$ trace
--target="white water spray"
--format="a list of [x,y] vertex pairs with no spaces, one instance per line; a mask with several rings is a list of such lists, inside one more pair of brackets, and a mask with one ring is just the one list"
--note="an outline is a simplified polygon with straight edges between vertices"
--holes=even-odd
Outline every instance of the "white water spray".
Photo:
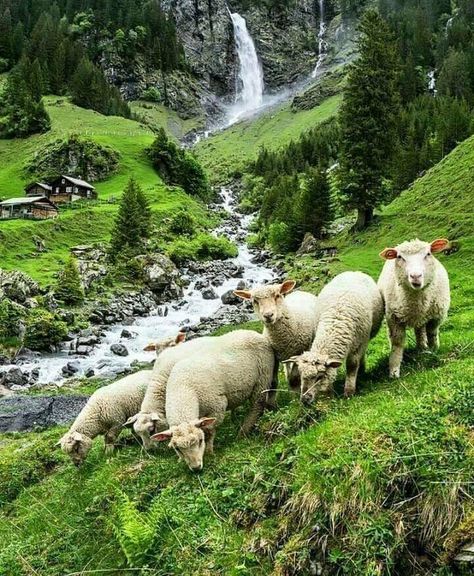
[[245,19],[239,13],[229,13],[233,24],[237,53],[239,61],[239,68],[238,77],[239,87],[234,105],[230,108],[229,113],[228,126],[239,120],[260,107],[263,101],[264,81],[262,68],[260,64],[254,42],[248,31]]
[[312,78],[317,78],[320,68],[324,61],[326,56],[326,51],[327,45],[325,40],[326,26],[324,19],[324,10],[325,12],[324,0],[319,0],[320,16],[319,30],[318,37],[318,59],[315,68],[312,73]]

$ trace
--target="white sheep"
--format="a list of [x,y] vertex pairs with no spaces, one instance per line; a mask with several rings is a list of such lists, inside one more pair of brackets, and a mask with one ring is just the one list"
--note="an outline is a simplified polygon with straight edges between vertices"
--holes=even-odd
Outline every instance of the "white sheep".
[[450,291],[448,274],[445,268],[433,255],[446,249],[450,242],[445,239],[438,239],[429,243],[417,239],[403,243],[393,248],[387,248],[379,254],[386,261],[378,282],[385,304],[385,310],[391,347],[389,362],[389,376],[395,378],[399,378],[407,326],[415,329],[417,347],[423,349],[429,347],[435,349],[439,347],[439,326],[446,319],[450,305]]
[[165,350],[159,355],[155,362],[151,378],[141,406],[128,420],[125,425],[133,425],[134,432],[142,439],[143,445],[148,450],[151,446],[150,435],[164,429],[168,426],[166,421],[165,408],[166,386],[170,372],[176,363],[194,354],[199,353],[205,354],[207,349],[213,346],[215,338],[208,336],[191,340]]
[[182,343],[186,340],[186,333],[180,331],[177,336],[174,336],[164,339],[159,342],[152,342],[145,346],[143,350],[149,352],[154,352],[158,355],[166,349],[174,347]]
[[[264,324],[264,332],[276,353],[278,360],[283,361],[310,349],[316,333],[317,323],[318,298],[310,293],[302,291],[293,292],[296,282],[292,280],[287,280],[281,284],[262,285],[250,290],[237,290],[233,293],[242,299],[251,301],[257,314]],[[299,388],[300,382],[298,373],[291,364],[285,363],[285,369],[288,383],[291,388]]]
[[106,453],[111,453],[127,419],[139,410],[144,397],[146,388],[152,374],[152,370],[145,370],[129,375],[109,385],[96,390],[89,399],[86,405],[79,414],[69,430],[58,443],[63,451],[70,456],[73,463],[78,466],[83,462],[92,446],[93,439],[100,435],[104,435]]
[[166,393],[166,416],[170,429],[151,436],[153,440],[162,441],[170,440],[169,446],[174,449],[180,458],[184,459],[191,470],[198,471],[202,469],[204,452],[212,454],[216,427],[224,420],[226,410],[232,410],[250,399],[251,407],[241,428],[242,435],[248,433],[264,409],[266,401],[265,392],[272,383],[275,360],[274,352],[267,338],[255,332],[246,330],[238,330],[214,339],[214,347],[201,354],[196,354],[177,363],[173,368],[169,376]]
[[304,403],[310,404],[318,394],[330,394],[338,369],[346,361],[346,377],[344,391],[346,397],[355,394],[357,375],[360,367],[364,365],[365,354],[369,341],[378,333],[383,317],[383,301],[377,285],[371,277],[361,272],[345,272],[337,276],[323,288],[318,297],[317,329],[315,338],[310,350],[297,357],[290,358],[289,363],[296,362],[301,378],[301,398]]

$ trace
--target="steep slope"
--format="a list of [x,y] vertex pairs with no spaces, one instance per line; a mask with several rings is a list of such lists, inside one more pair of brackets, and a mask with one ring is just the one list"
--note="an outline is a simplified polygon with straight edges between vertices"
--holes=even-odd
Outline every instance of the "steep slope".
[[200,476],[190,474],[165,445],[149,456],[139,452],[133,441],[107,460],[98,441],[85,468],[76,471],[53,446],[63,430],[5,438],[0,448],[0,573],[18,576],[33,573],[82,573],[91,570],[125,574],[128,567],[140,574],[216,574],[243,575],[350,574],[354,576],[389,574],[449,576],[464,573],[451,567],[454,553],[472,536],[474,448],[473,438],[474,368],[474,284],[471,271],[474,263],[474,215],[472,208],[474,185],[474,138],[465,142],[383,211],[378,222],[364,234],[339,238],[340,261],[329,264],[303,258],[289,262],[289,269],[308,289],[317,290],[317,279],[344,269],[358,268],[377,276],[382,265],[377,253],[385,246],[416,235],[427,239],[445,235],[460,242],[461,251],[443,259],[452,279],[453,303],[450,318],[443,328],[440,352],[419,354],[409,349],[399,383],[387,380],[388,342],[382,332],[370,346],[367,374],[361,378],[359,394],[349,401],[338,398],[305,408],[284,389],[279,396],[280,410],[261,421],[259,433],[249,438],[236,440],[238,424],[229,417],[217,435],[217,451]]

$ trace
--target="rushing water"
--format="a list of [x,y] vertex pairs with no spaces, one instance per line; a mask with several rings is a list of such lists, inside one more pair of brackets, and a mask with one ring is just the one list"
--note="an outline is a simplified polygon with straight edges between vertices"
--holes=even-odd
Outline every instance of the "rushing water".
[[315,68],[312,73],[312,78],[316,78],[323,63],[326,56],[326,49],[327,45],[325,40],[326,26],[324,18],[325,18],[325,11],[324,0],[319,0],[320,21],[319,22],[318,45],[318,59]]
[[229,109],[227,124],[231,125],[259,108],[263,102],[264,81],[262,68],[260,64],[254,42],[247,28],[245,19],[239,13],[229,13],[233,24],[236,47],[239,62],[238,83],[238,88],[235,103]]
[[[153,354],[142,350],[147,344],[178,333],[183,325],[198,324],[201,317],[211,317],[222,305],[220,296],[231,289],[235,289],[239,279],[233,278],[227,279],[223,285],[214,288],[220,298],[209,300],[203,299],[200,291],[194,289],[195,284],[200,278],[196,277],[186,289],[182,300],[168,303],[169,314],[165,317],[155,314],[142,318],[138,318],[132,326],[119,324],[108,327],[104,330],[105,335],[90,355],[85,357],[68,355],[68,350],[53,354],[44,354],[20,365],[23,371],[40,368],[39,383],[55,382],[59,384],[64,381],[61,369],[68,362],[73,361],[80,367],[77,376],[81,376],[90,368],[94,369],[96,376],[110,376],[130,366],[132,361],[149,361],[153,359]],[[231,227],[225,221],[216,233],[223,234],[237,242],[239,252],[238,256],[230,261],[244,268],[243,278],[248,284],[265,282],[273,277],[272,271],[264,265],[251,263],[254,255],[242,239],[252,220],[252,216],[241,216],[239,220],[240,224],[237,230]],[[233,191],[223,188],[221,192],[223,207],[229,214],[229,220],[235,215]],[[110,350],[110,346],[115,343],[122,343],[127,347],[129,355],[125,357],[114,355]],[[124,328],[132,332],[133,338],[129,339],[121,338],[121,333]],[[7,365],[4,369],[11,368]]]

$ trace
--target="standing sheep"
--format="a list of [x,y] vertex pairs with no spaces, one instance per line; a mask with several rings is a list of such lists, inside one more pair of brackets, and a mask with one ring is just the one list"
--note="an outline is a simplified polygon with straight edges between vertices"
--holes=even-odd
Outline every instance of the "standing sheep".
[[[283,361],[295,355],[301,354],[305,351],[309,350],[316,334],[316,322],[318,303],[318,298],[310,293],[302,291],[292,292],[296,283],[292,280],[287,280],[281,284],[264,285],[257,287],[250,291],[242,290],[237,290],[233,293],[242,299],[251,301],[257,314],[264,324],[264,334],[269,340],[277,356],[278,360]],[[288,362],[285,366],[288,383],[291,388],[299,388],[300,382],[299,376],[292,364]]]
[[174,366],[169,376],[166,392],[166,416],[170,429],[152,436],[152,440],[163,441],[171,440],[169,446],[174,449],[180,458],[184,459],[191,470],[198,471],[202,469],[204,452],[212,454],[216,426],[222,423],[227,410],[233,410],[249,399],[251,403],[250,410],[241,428],[241,433],[245,434],[249,432],[264,409],[265,405],[265,392],[272,383],[275,361],[274,352],[267,338],[255,332],[246,330],[238,330],[214,339],[214,346],[203,353],[199,353],[182,360]]
[[148,382],[152,374],[151,370],[137,372],[127,376],[107,386],[101,388],[94,392],[68,431],[58,443],[63,451],[70,456],[73,463],[78,466],[83,462],[92,446],[93,439],[100,435],[104,435],[106,453],[113,452],[116,440],[120,434],[127,419],[138,411],[143,400]]
[[417,240],[403,242],[394,248],[387,248],[379,254],[386,261],[378,282],[385,304],[385,310],[391,346],[391,352],[389,360],[389,375],[393,378],[399,378],[407,327],[413,327],[415,331],[417,347],[421,349],[432,348],[436,350],[439,346],[439,326],[446,319],[450,305],[450,291],[448,274],[445,268],[433,255],[446,249],[450,242],[445,239],[438,239],[430,243]]
[[304,403],[310,404],[318,393],[332,393],[332,387],[339,367],[346,361],[346,378],[344,392],[346,397],[353,395],[356,390],[357,375],[360,367],[364,365],[365,354],[369,341],[378,333],[383,317],[383,302],[379,289],[371,277],[360,272],[345,272],[335,277],[320,293],[318,299],[317,332],[310,351],[304,353],[298,357],[291,358],[288,362],[296,362],[301,376],[301,398]]

